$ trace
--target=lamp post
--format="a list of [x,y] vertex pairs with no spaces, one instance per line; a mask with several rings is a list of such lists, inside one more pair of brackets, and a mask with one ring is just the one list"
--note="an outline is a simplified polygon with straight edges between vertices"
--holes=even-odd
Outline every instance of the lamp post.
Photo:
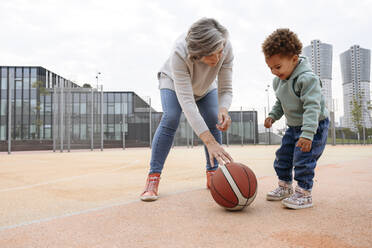
[[97,82],[97,89],[98,91],[99,83],[99,76],[101,73],[102,72],[98,72],[96,76]]
[[[267,85],[267,88],[265,90],[267,93],[267,109],[268,113],[270,112],[269,97],[269,91],[270,85]],[[271,140],[270,129],[272,128],[269,128],[268,139],[269,146],[271,144]]]

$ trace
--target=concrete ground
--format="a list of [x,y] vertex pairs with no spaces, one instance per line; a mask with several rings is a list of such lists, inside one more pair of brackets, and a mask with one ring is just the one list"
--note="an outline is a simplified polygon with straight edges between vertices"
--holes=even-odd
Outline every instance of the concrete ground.
[[300,210],[291,210],[283,208],[279,202],[269,202],[265,200],[265,193],[276,186],[277,180],[272,165],[277,146],[231,146],[226,148],[237,162],[245,163],[255,172],[258,179],[258,194],[254,202],[242,212],[228,212],[217,205],[205,188],[204,152],[202,146],[191,149],[175,147],[170,153],[163,172],[160,187],[160,200],[150,203],[141,202],[138,197],[144,187],[150,156],[150,149],[146,148],[121,150],[117,149],[101,151],[73,151],[69,153],[35,152],[20,152],[9,155],[0,152],[0,247],[79,247],[229,247],[372,247],[372,146],[341,145],[334,147],[328,145],[318,164],[313,191],[314,208]]

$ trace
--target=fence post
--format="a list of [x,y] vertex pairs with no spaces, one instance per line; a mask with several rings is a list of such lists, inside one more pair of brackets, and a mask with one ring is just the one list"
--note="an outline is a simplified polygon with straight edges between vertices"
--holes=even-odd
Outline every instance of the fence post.
[[90,134],[91,138],[91,151],[93,151],[94,146],[93,141],[94,143],[93,138],[93,129],[94,125],[93,112],[94,111],[93,108],[94,107],[93,104],[93,96],[94,92],[92,87],[91,89],[91,136]]
[[60,92],[60,152],[62,153],[64,149],[63,145],[64,137],[64,117],[63,119],[64,111],[64,97],[63,90],[64,92],[63,84],[60,80],[60,86],[61,84],[60,90],[61,94]]
[[240,124],[241,128],[241,144],[243,147],[244,143],[244,137],[243,122],[243,116],[242,105],[241,107],[240,112],[241,126]]
[[191,129],[191,148],[193,148],[194,142],[194,132],[191,126],[190,125]]
[[252,117],[253,121],[253,133],[254,145],[256,145],[256,135],[255,137],[256,132],[255,131],[256,127],[255,122],[257,119],[254,108],[252,113],[253,119]]
[[122,103],[122,133],[123,147],[123,151],[125,148],[125,112],[124,103]]
[[227,129],[226,134],[226,144],[228,148],[229,145],[229,129],[231,128]]
[[152,116],[151,103],[151,97],[149,97],[149,146],[151,150],[152,146],[152,119],[151,116],[152,118],[151,114]]
[[68,148],[68,152],[70,152],[71,134],[71,111],[72,113],[71,109],[72,105],[71,103],[72,101],[72,97],[71,88],[68,88],[67,91],[67,102],[66,107],[67,105],[67,112],[66,110],[67,116],[67,134]]
[[100,108],[101,114],[101,128],[100,133],[101,135],[100,134],[101,143],[100,141],[101,145],[101,151],[103,151],[103,104],[104,106],[103,102],[104,98],[103,97],[103,85],[101,85],[101,104]]
[[11,120],[12,116],[11,112],[12,100],[12,86],[11,82],[9,82],[8,93],[8,154],[11,154],[11,136],[12,138],[11,132],[11,128],[12,124]]
[[332,111],[330,112],[331,120],[331,127],[332,141],[332,145],[335,146],[336,144],[335,129],[335,118],[334,118],[335,116],[334,111]]
[[189,148],[189,128],[187,122],[185,122],[185,126],[186,130],[185,129],[186,133],[186,136],[187,148]]
[[56,102],[57,94],[56,88],[57,87],[53,86],[53,111],[52,115],[53,121],[52,119],[53,127],[52,125],[53,135],[53,152],[57,151],[56,150],[56,119],[57,113],[56,111],[57,107],[56,109],[57,100]]

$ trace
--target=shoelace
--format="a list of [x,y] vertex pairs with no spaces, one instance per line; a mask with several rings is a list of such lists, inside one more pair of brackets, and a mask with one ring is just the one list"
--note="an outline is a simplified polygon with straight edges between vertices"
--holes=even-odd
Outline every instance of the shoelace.
[[285,190],[285,188],[280,186],[271,192],[274,194],[278,194]]
[[154,188],[155,190],[157,184],[158,184],[160,177],[150,177],[149,180],[148,184],[146,188],[146,191],[154,191]]
[[305,199],[303,194],[295,191],[293,195],[290,196],[289,200],[294,201],[298,203],[306,202],[304,201],[307,199]]

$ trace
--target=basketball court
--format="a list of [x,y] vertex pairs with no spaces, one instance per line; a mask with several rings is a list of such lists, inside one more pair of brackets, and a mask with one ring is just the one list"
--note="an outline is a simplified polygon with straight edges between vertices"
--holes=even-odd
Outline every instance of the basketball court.
[[265,193],[277,185],[277,180],[272,165],[277,146],[231,146],[226,148],[236,161],[248,165],[256,174],[258,181],[258,193],[253,203],[243,211],[231,212],[224,210],[215,203],[205,185],[204,151],[202,147],[187,148],[178,146],[172,149],[166,163],[160,184],[160,199],[155,202],[141,202],[138,198],[144,187],[151,152],[150,148],[118,149],[99,151],[73,151],[69,153],[37,152],[16,152],[11,155],[0,153],[0,248],[27,247],[76,247],[80,248],[107,247],[235,247],[346,247],[363,248],[372,247],[372,146],[344,145],[332,146],[328,145],[317,166],[313,194],[314,208],[299,210],[284,209],[279,202],[269,202],[265,200]]

